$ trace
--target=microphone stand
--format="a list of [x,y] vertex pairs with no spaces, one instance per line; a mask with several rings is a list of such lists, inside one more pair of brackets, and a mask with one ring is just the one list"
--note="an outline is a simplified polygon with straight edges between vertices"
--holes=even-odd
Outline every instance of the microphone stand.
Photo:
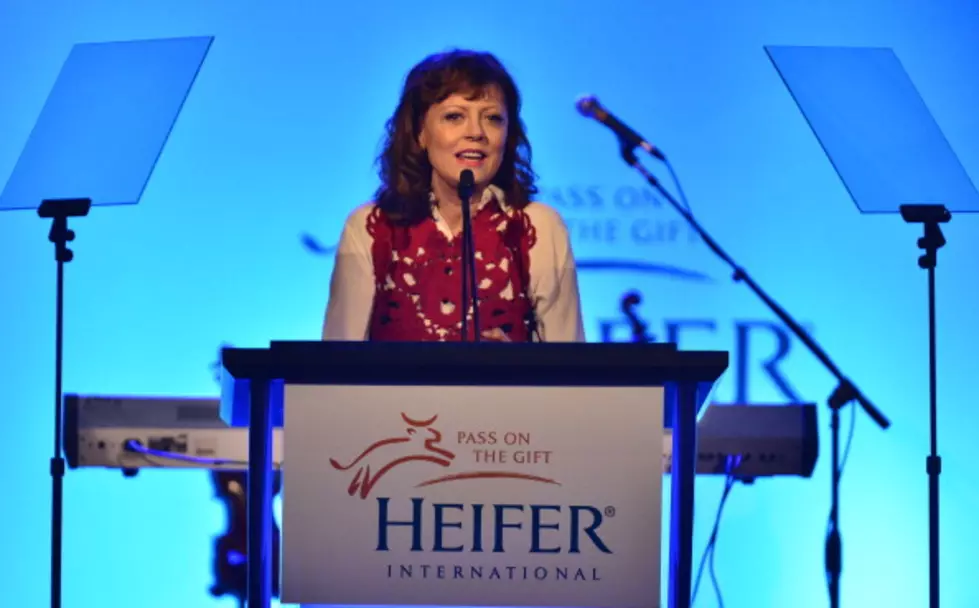
[[636,146],[619,136],[620,153],[624,161],[639,172],[653,188],[659,192],[701,237],[710,249],[733,269],[733,280],[745,283],[811,352],[838,381],[838,385],[828,399],[831,415],[832,449],[831,498],[830,522],[825,547],[825,564],[831,608],[839,608],[840,578],[842,570],[842,542],[839,530],[839,490],[841,474],[839,458],[839,425],[840,410],[851,401],[856,401],[881,429],[887,429],[890,425],[889,421],[836,366],[821,347],[811,338],[791,316],[768,295],[760,287],[706,232],[696,221],[638,160],[635,154]]
[[469,341],[468,330],[467,309],[471,303],[473,314],[473,341],[480,342],[481,336],[481,328],[479,320],[479,313],[474,243],[472,231],[472,223],[470,203],[474,187],[472,171],[463,170],[458,187],[458,193],[461,204],[463,220],[461,266],[462,270],[461,283],[462,294],[461,303],[462,341]]

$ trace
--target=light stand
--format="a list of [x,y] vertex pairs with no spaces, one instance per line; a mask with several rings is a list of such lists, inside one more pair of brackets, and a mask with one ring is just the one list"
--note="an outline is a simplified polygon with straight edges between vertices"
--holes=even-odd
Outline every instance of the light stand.
[[56,288],[55,385],[55,420],[53,456],[50,462],[50,473],[52,482],[51,559],[50,599],[52,608],[60,608],[62,600],[63,495],[63,481],[65,470],[65,461],[62,456],[63,434],[63,406],[62,383],[63,378],[64,266],[73,259],[73,253],[66,244],[75,239],[75,232],[68,228],[68,217],[85,217],[91,208],[91,199],[50,199],[42,201],[37,211],[39,217],[53,220],[48,238],[55,246],[55,257],[57,268]]
[[901,205],[900,210],[902,219],[907,223],[923,224],[923,235],[916,243],[925,253],[919,257],[918,266],[927,271],[927,283],[929,342],[929,407],[930,429],[930,453],[926,460],[926,467],[929,483],[929,607],[935,608],[939,606],[939,481],[941,470],[941,459],[937,452],[937,394],[936,299],[935,270],[937,263],[937,252],[946,242],[939,224],[950,222],[951,214],[944,205]]
[[[889,421],[842,373],[823,350],[780,305],[764,292],[752,278],[727,255],[696,221],[638,160],[635,154],[636,144],[619,135],[620,152],[624,161],[639,172],[653,188],[660,193],[701,237],[710,249],[733,269],[733,279],[745,283],[810,351],[838,381],[838,385],[828,400],[831,413],[832,457],[830,525],[825,547],[825,564],[831,608],[839,608],[840,575],[842,571],[842,543],[839,531],[839,488],[841,475],[839,457],[839,410],[852,401],[856,401],[881,429],[887,429],[890,425]],[[929,224],[925,224],[927,234]],[[937,505],[937,488],[935,500]]]
[[471,303],[473,311],[473,322],[474,336],[473,341],[480,342],[481,326],[480,327],[474,244],[470,203],[475,185],[473,171],[466,169],[461,172],[458,187],[458,193],[461,204],[463,220],[461,266],[461,286],[462,290],[461,303],[462,341],[468,341],[468,322],[466,310]]

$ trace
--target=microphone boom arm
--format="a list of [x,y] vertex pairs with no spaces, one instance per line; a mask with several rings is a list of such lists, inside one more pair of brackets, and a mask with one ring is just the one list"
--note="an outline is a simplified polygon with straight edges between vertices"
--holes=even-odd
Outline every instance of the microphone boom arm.
[[839,490],[842,473],[839,456],[839,412],[846,404],[855,400],[877,425],[884,429],[890,427],[890,422],[839,369],[822,349],[781,306],[776,303],[709,235],[697,222],[638,160],[635,154],[636,146],[626,139],[619,136],[620,152],[623,160],[641,174],[651,186],[661,194],[700,236],[711,250],[732,268],[734,281],[744,282],[813,354],[837,380],[838,384],[828,400],[831,413],[832,458],[831,485],[831,504],[828,528],[824,549],[824,562],[827,579],[830,608],[840,608],[840,579],[842,571],[842,541],[839,529]]
[[732,268],[734,281],[740,281],[747,285],[812,353],[840,383],[829,400],[831,407],[838,408],[853,400],[857,401],[865,412],[884,430],[891,426],[889,421],[838,368],[824,351],[787,312],[760,287],[743,268],[738,265],[697,222],[689,211],[682,206],[639,161],[635,154],[634,147],[630,143],[620,139],[620,152],[623,160],[641,174],[652,187],[658,191],[698,234],[712,251]]

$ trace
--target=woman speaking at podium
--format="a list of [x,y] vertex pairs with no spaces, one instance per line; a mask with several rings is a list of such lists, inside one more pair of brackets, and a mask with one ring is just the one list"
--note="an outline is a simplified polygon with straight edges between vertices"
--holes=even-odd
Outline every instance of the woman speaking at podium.
[[418,341],[459,341],[464,339],[462,311],[466,310],[467,340],[475,339],[472,307],[463,301],[463,210],[459,192],[460,175],[468,168],[473,178],[470,212],[479,307],[477,316],[482,341],[584,341],[576,267],[566,224],[554,208],[531,199],[537,191],[530,162],[531,149],[520,115],[520,91],[501,63],[492,54],[458,50],[429,56],[409,71],[397,108],[387,123],[386,141],[379,159],[380,184],[374,201],[360,205],[347,216],[336,251],[323,330],[323,340]]

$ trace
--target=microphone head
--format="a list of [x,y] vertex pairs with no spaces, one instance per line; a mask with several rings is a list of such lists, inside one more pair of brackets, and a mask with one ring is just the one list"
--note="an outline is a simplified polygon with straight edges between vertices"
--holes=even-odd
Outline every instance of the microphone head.
[[459,183],[457,189],[460,199],[467,202],[471,197],[475,185],[473,172],[469,169],[463,169],[460,174]]
[[631,311],[631,309],[637,306],[641,303],[641,295],[636,291],[629,291],[623,298],[620,304],[622,311],[628,315]]
[[594,95],[584,95],[579,97],[575,105],[580,114],[585,117],[593,117],[596,109],[600,108],[600,105],[597,99]]

